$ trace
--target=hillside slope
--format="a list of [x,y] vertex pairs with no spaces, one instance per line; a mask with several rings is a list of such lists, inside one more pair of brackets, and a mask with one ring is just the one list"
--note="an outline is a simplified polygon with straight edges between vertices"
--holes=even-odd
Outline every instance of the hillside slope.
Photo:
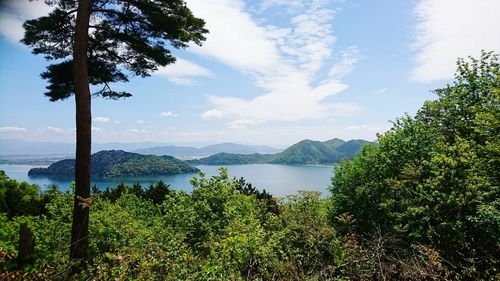
[[335,163],[340,161],[341,157],[335,149],[325,143],[318,141],[306,140],[305,140],[293,145],[286,149],[281,153],[279,153],[269,162],[275,164],[289,164],[293,165],[298,164],[328,164]]
[[193,165],[226,165],[249,164],[260,164],[269,163],[274,156],[273,154],[257,154],[259,153],[251,154],[243,154],[223,153],[219,153],[214,155],[204,158],[192,160],[185,161]]
[[188,160],[187,162],[196,165],[202,164],[207,165],[223,165],[246,164],[261,164],[265,163],[276,164],[296,165],[315,164],[321,164],[325,165],[339,163],[342,159],[351,158],[361,150],[362,146],[373,143],[362,140],[355,140],[345,141],[338,139],[332,139],[324,142],[309,140],[303,140],[289,147],[282,152],[274,154],[242,154],[220,153],[208,157],[195,160]]
[[[95,177],[109,177],[132,176],[161,175],[165,175],[189,173],[194,173],[200,171],[196,168],[191,166],[187,163],[170,156],[164,156],[144,155],[117,150],[111,150],[107,151],[101,151],[96,153],[91,156],[91,164],[92,168],[91,175]],[[66,159],[54,163],[46,168],[34,168],[29,171],[28,176],[73,176],[75,163],[74,159]]]

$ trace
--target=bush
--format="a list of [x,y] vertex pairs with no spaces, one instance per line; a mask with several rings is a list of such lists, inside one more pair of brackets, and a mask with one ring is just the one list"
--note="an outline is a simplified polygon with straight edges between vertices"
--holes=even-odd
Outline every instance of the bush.
[[355,233],[368,240],[379,230],[382,236],[394,236],[409,249],[419,244],[436,253],[441,262],[451,271],[454,279],[492,279],[499,267],[500,209],[499,173],[500,169],[500,72],[497,55],[484,52],[480,60],[471,59],[470,63],[459,60],[455,84],[435,91],[439,97],[436,101],[426,102],[415,118],[405,117],[396,121],[392,129],[378,137],[378,146],[365,147],[359,156],[336,167],[331,188],[332,198],[331,222],[345,234]]

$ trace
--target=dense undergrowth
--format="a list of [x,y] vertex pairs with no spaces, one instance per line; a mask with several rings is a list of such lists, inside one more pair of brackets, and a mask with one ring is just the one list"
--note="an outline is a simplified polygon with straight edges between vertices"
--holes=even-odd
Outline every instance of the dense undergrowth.
[[[202,174],[192,180],[193,190],[189,193],[174,191],[162,182],[144,189],[138,184],[130,187],[122,185],[106,191],[93,190],[93,195],[82,204],[90,209],[90,247],[92,259],[85,264],[79,273],[70,276],[71,264],[68,257],[73,197],[72,192],[62,192],[53,187],[42,193],[37,186],[11,180],[4,174],[0,174],[0,279],[39,280],[75,279],[80,280],[498,280],[500,264],[500,77],[498,56],[484,52],[480,60],[460,61],[455,83],[437,91],[439,99],[426,103],[414,118],[407,116],[396,121],[392,129],[378,137],[378,145],[364,147],[358,156],[336,167],[328,199],[322,199],[317,192],[304,192],[278,199],[253,187],[243,179],[228,178],[227,170],[221,169],[219,175],[207,178]],[[35,234],[35,253],[31,264],[20,266],[16,262],[19,226],[25,223]]]
[[[378,252],[381,240],[362,241],[354,235],[339,236],[328,221],[329,200],[321,199],[317,192],[302,192],[297,195],[276,200],[266,193],[259,192],[243,180],[228,178],[226,170],[222,169],[220,175],[209,178],[199,176],[193,180],[194,190],[189,194],[172,190],[162,183],[144,189],[138,185],[130,187],[122,185],[107,191],[94,193],[89,202],[91,212],[90,225],[92,259],[80,274],[70,277],[74,279],[119,280],[321,280],[365,279],[382,278],[379,259],[383,252]],[[68,278],[71,267],[68,257],[69,241],[68,235],[71,226],[72,192],[60,192],[54,188],[40,194],[35,186],[17,182],[2,175],[1,179],[4,197],[0,218],[1,278],[29,280],[55,280]],[[384,272],[388,266],[401,268],[398,276],[410,278],[439,275],[441,267],[433,265],[433,250],[421,245],[412,256],[415,265],[406,267],[402,261],[383,261]],[[18,230],[21,223],[26,223],[34,232],[36,243],[34,264],[18,268],[14,260],[18,241]],[[37,207],[27,210],[28,205]]]

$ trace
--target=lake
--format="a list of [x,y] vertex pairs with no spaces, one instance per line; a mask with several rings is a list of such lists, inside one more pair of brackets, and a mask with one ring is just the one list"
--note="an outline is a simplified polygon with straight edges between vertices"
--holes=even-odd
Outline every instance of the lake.
[[[324,197],[328,195],[327,189],[330,184],[330,180],[333,170],[331,166],[317,166],[313,165],[297,166],[266,164],[249,164],[245,165],[227,165],[230,177],[243,177],[254,186],[261,190],[265,190],[276,196],[281,196],[295,194],[300,190],[315,191],[320,191]],[[168,184],[174,189],[179,190],[190,191],[192,187],[189,180],[197,174],[184,174],[182,175],[160,176],[134,177],[130,177],[106,179],[92,179],[92,184],[96,184],[99,189],[104,189],[107,187],[114,187],[121,182],[130,185],[139,181],[144,188],[161,180]],[[20,181],[24,181],[41,186],[42,190],[51,184],[57,184],[61,190],[69,190],[71,178],[28,177],[28,171],[32,168],[41,166],[21,165],[9,165],[1,164],[0,169],[6,172],[7,176]],[[196,165],[207,177],[218,174],[218,166]]]

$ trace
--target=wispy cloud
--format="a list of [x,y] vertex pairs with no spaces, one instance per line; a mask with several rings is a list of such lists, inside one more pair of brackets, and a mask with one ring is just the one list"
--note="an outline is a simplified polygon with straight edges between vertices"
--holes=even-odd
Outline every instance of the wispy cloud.
[[[263,89],[263,93],[252,99],[230,97],[210,96],[209,100],[213,107],[210,112],[223,112],[224,116],[235,120],[294,121],[332,116],[339,110],[345,113],[351,109],[359,110],[352,105],[331,103],[326,102],[326,98],[336,95],[348,87],[339,80],[353,70],[354,66],[361,58],[359,50],[353,46],[341,52],[339,56],[332,56],[332,46],[336,39],[333,35],[332,21],[337,11],[329,7],[330,1],[316,1],[294,5],[289,10],[289,24],[285,27],[258,23],[247,10],[243,1],[233,0],[220,1],[210,0],[188,0],[188,5],[196,15],[205,19],[210,32],[203,47],[193,47],[194,52],[217,60],[253,78],[257,86]],[[275,1],[261,7],[261,11],[277,5],[287,5],[285,1]],[[330,69],[328,76],[319,79],[321,70],[325,68]],[[210,113],[205,112],[202,116],[209,117]],[[338,58],[335,65],[334,58]]]
[[384,124],[363,124],[347,126],[347,130],[352,131],[360,131],[374,133],[382,133],[390,128],[391,124],[390,123],[386,123]]
[[49,126],[42,129],[43,130],[54,133],[61,133],[65,130],[62,128]]
[[229,123],[229,127],[233,129],[245,129],[249,127],[250,126],[254,126],[265,122],[261,121],[260,121],[248,119],[237,119],[239,120],[234,120]]
[[177,117],[180,115],[169,111],[167,112],[162,112],[160,113],[160,117]]
[[214,110],[208,110],[201,114],[201,117],[206,120],[209,119],[220,119],[226,117],[226,115],[223,111],[216,109],[212,109]]
[[195,78],[200,77],[213,77],[214,73],[207,69],[199,65],[187,60],[181,58],[177,58],[176,62],[167,66],[159,68],[158,70],[154,72],[155,75],[162,76],[166,77],[169,81],[175,84],[188,86],[195,84]]
[[23,38],[24,32],[22,25],[27,19],[31,19],[46,15],[50,12],[53,8],[45,4],[44,1],[15,0],[5,0],[0,7],[0,34],[12,42],[17,43]]
[[137,122],[135,123],[139,124],[143,124],[144,122],[145,121],[140,119],[135,121]]
[[106,117],[97,117],[93,118],[93,121],[97,123],[106,123],[110,121],[110,118]]
[[7,126],[5,127],[0,127],[0,133],[4,133],[17,132],[27,132],[27,129],[25,128],[13,126]]
[[350,47],[345,50],[341,52],[340,56],[341,58],[340,62],[333,66],[329,72],[329,76],[335,78],[339,79],[351,73],[356,65],[362,58],[359,49],[355,47]]
[[134,129],[130,129],[129,132],[139,134],[143,134],[147,133],[147,131],[143,129],[139,129],[133,128]]
[[416,51],[415,60],[415,66],[410,76],[413,81],[426,82],[452,78],[456,67],[455,63],[458,57],[479,56],[481,50],[494,51],[500,53],[500,37],[498,29],[500,25],[500,1],[494,0],[471,1],[467,0],[420,0],[415,7],[414,14],[416,20],[415,39],[414,46]]

